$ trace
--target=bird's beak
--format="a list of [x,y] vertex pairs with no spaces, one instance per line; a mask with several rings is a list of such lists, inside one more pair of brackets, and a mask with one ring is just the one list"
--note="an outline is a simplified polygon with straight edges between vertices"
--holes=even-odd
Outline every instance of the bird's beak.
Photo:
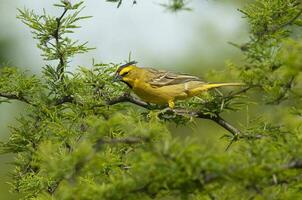
[[113,82],[116,82],[121,81],[123,77],[121,76],[117,73],[116,73],[113,79]]

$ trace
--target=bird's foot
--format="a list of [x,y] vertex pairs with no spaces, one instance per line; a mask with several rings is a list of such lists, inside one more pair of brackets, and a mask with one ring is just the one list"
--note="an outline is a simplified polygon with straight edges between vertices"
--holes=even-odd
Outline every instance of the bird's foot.
[[162,109],[157,112],[157,116],[159,117],[163,117],[167,118],[168,116],[168,119],[170,115],[171,116],[175,113],[174,109],[169,108],[171,107],[167,107],[163,109]]
[[169,107],[167,107],[163,109],[159,112],[164,113],[173,113],[174,111],[175,110]]

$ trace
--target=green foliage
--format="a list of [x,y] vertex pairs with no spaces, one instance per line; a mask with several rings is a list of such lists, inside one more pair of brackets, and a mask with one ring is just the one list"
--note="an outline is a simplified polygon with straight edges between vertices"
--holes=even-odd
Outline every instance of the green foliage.
[[284,60],[280,59],[279,53],[283,42],[291,35],[293,27],[296,23],[302,12],[299,1],[293,0],[278,1],[260,0],[246,7],[242,12],[248,20],[250,25],[250,41],[242,46],[239,46],[245,55],[247,60],[247,63],[241,71],[241,76],[244,81],[250,84],[257,85],[263,89],[267,94],[264,100],[268,103],[280,103],[285,98],[287,98],[288,93],[293,84],[294,80],[299,73],[286,65],[284,65]]
[[8,99],[19,99],[23,101],[25,101],[29,103],[27,100],[27,98],[31,99],[31,103],[34,103],[37,99],[38,98],[37,93],[42,92],[43,88],[40,86],[41,84],[40,80],[37,77],[33,76],[26,75],[26,73],[19,70],[15,68],[8,67],[4,67],[0,69],[0,85],[1,95],[8,98],[4,99],[0,99],[0,103],[4,101],[5,102],[10,100]]
[[[301,6],[298,1],[260,0],[246,6],[241,11],[250,23],[250,41],[243,45],[237,45],[246,57],[246,62],[243,67],[230,63],[228,73],[233,76],[238,76],[247,86],[241,90],[230,92],[214,91],[178,104],[186,111],[176,112],[161,110],[159,106],[149,105],[123,96],[125,92],[129,92],[125,85],[113,81],[113,75],[119,64],[92,63],[91,68],[81,67],[74,72],[67,72],[68,61],[74,56],[89,50],[85,43],[78,43],[67,37],[76,28],[79,21],[88,18],[79,16],[83,2],[71,4],[67,1],[61,1],[56,7],[63,9],[62,15],[58,17],[49,16],[45,10],[42,15],[28,10],[19,10],[19,18],[31,29],[45,60],[57,60],[57,65],[45,64],[42,77],[33,76],[10,67],[2,68],[0,72],[0,103],[16,100],[26,103],[27,114],[18,118],[19,125],[11,128],[11,135],[8,141],[1,143],[1,152],[16,154],[12,176],[12,191],[21,193],[23,199],[194,199],[301,199],[301,178],[302,158],[300,121],[302,113],[301,94],[301,36]],[[176,139],[168,128],[166,120],[187,126],[194,117],[206,118],[216,122],[232,133],[231,142],[237,142],[227,152],[218,153],[216,149],[201,147],[196,141]],[[239,134],[219,116],[226,111],[236,111],[251,105],[246,96],[253,97],[259,102],[255,110],[261,114],[263,109],[260,95],[265,95],[264,103],[278,103],[283,112],[281,118],[273,119],[279,115],[277,111],[269,112],[270,118],[259,117],[251,115]],[[183,8],[185,1],[173,1],[174,10]],[[122,96],[122,100],[117,104],[112,100]],[[218,77],[220,72],[214,72]]]

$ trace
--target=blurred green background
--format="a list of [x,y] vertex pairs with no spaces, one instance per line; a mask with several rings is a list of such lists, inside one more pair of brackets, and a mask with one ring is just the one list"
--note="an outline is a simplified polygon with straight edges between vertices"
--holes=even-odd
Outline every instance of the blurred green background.
[[[90,45],[97,49],[87,54],[78,56],[70,63],[74,71],[78,65],[90,67],[93,58],[98,62],[112,62],[117,63],[127,60],[130,52],[133,59],[139,62],[139,66],[145,66],[189,73],[203,77],[204,72],[214,69],[223,69],[227,60],[231,60],[238,63],[244,61],[240,51],[227,43],[229,40],[239,44],[248,38],[248,29],[237,8],[241,7],[247,1],[235,1],[199,0],[193,1],[188,5],[194,10],[175,13],[168,12],[158,4],[166,1],[138,1],[137,5],[132,5],[130,0],[125,2],[118,10],[114,4],[98,0],[87,0],[83,15],[93,16],[93,18],[83,22],[80,29],[72,36],[82,41],[88,41]],[[49,14],[59,15],[60,11],[51,6],[57,1],[45,0],[41,1],[31,0],[26,1],[18,0],[2,0],[0,8],[0,66],[17,66],[40,75],[41,70],[45,63],[40,56],[40,52],[36,47],[35,41],[31,37],[30,30],[21,23],[16,17],[18,8],[29,8],[41,13],[44,7]],[[183,137],[196,137],[204,145],[217,147],[217,152],[222,152],[226,143],[219,138],[224,134],[224,130],[213,123],[205,120],[198,120],[189,127],[176,127],[171,125],[176,135]],[[5,141],[9,135],[9,126],[16,126],[16,117],[25,112],[24,105],[13,102],[12,104],[0,104],[0,140]],[[13,161],[13,155],[0,155],[0,199],[16,199],[17,196],[8,192],[9,171],[13,167],[9,164]]]

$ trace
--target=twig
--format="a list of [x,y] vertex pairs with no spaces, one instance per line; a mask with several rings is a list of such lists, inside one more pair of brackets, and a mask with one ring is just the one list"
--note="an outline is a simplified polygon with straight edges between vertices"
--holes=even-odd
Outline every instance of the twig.
[[229,131],[231,133],[235,136],[241,135],[241,131],[230,124],[218,115],[210,118],[209,119],[214,121],[222,127]]
[[301,16],[302,12],[302,9],[300,9],[300,11],[291,19],[289,21],[282,24],[278,26],[273,26],[275,27],[268,28],[263,32],[260,34],[262,35],[266,34],[270,32],[273,33],[281,29],[291,25],[295,22],[297,18]]
[[249,86],[242,89],[238,91],[230,93],[229,95],[222,97],[226,100],[228,100],[234,97],[235,96],[239,95],[246,92],[251,89],[257,87],[261,87],[257,85],[251,85],[253,86]]
[[292,25],[302,13],[302,8],[294,17],[287,22],[281,25],[277,30],[286,27],[284,26]]
[[52,195],[56,190],[58,187],[61,181],[63,181],[63,178],[58,179],[60,180],[54,182],[54,183],[49,186],[48,185],[47,192]]
[[302,169],[302,160],[296,160],[298,159],[294,160],[288,163],[283,165],[281,168],[284,169]]
[[150,105],[145,102],[140,100],[136,98],[135,98],[128,93],[126,93],[121,96],[111,100],[107,101],[108,106],[109,105],[112,105],[124,102],[129,102],[145,108],[148,109],[150,109]]
[[57,26],[53,36],[54,36],[56,43],[56,48],[59,59],[59,63],[57,67],[57,71],[60,75],[60,77],[61,79],[64,72],[64,68],[65,64],[64,57],[63,57],[61,52],[60,49],[60,40],[59,42],[60,37],[59,30],[60,32],[61,22],[62,20],[66,13],[67,13],[68,9],[66,8],[64,8],[64,10],[62,14],[59,18],[56,19],[57,23]]
[[249,48],[249,43],[247,43],[240,45],[230,41],[227,43],[229,44],[237,48],[238,48],[242,51],[247,51]]
[[32,105],[34,105],[30,102],[24,97],[20,95],[11,94],[5,93],[0,93],[0,97],[2,97],[6,98],[10,100],[18,100],[28,104]]
[[288,82],[284,85],[283,84],[283,89],[284,89],[280,95],[275,99],[272,101],[267,102],[267,104],[280,104],[282,100],[284,100],[286,98],[286,94],[292,89],[294,80],[295,80],[296,76],[296,75],[292,76],[291,76]]
[[56,106],[66,103],[70,103],[74,101],[74,98],[70,95],[68,95],[61,98],[62,99],[57,99],[56,103],[55,101],[55,106]]

